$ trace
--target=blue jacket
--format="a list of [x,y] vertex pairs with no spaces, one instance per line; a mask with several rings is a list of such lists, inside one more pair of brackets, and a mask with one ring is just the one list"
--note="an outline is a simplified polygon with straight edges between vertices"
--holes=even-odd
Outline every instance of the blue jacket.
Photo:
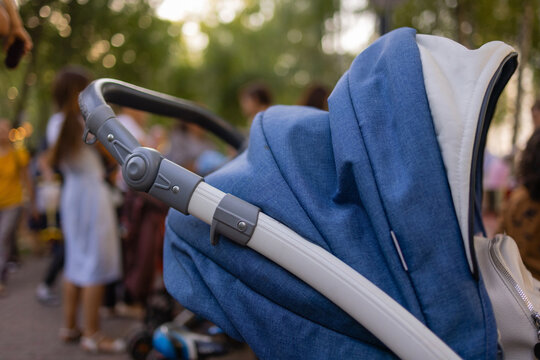
[[[390,295],[430,328],[463,358],[495,358],[497,336],[495,322],[485,289],[470,273],[425,90],[419,52],[413,29],[399,29],[382,37],[358,56],[336,86],[329,100],[329,112],[298,106],[275,106],[257,116],[252,127],[247,151],[207,178],[209,184],[254,204],[307,239],[330,251]],[[215,246],[210,245],[209,226],[194,218],[171,210],[167,220],[164,273],[167,289],[181,304],[219,325],[229,334],[248,343],[261,359],[317,359],[390,358],[394,356],[383,344],[336,306],[304,283],[252,250],[224,241]],[[396,235],[408,268],[406,272],[390,235],[391,229]]]

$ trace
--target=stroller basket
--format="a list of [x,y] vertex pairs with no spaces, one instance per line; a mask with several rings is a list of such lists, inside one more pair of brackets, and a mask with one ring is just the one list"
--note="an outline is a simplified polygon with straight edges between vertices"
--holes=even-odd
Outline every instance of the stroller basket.
[[[237,149],[243,149],[245,139],[229,125],[213,114],[187,101],[141,88],[112,79],[99,79],[91,84],[80,96],[81,109],[86,122],[85,142],[92,143],[90,135],[94,135],[115,158],[122,167],[122,174],[127,184],[138,191],[145,191],[183,213],[192,215],[210,225],[210,241],[215,244],[220,234],[239,245],[248,247],[274,262],[315,289],[360,323],[399,357],[405,359],[454,359],[460,356],[404,307],[361,274],[323,248],[307,240],[249,203],[209,185],[199,176],[165,159],[155,150],[142,147],[137,141],[118,121],[108,102],[192,122],[210,131]],[[471,188],[475,189],[481,177],[481,161],[486,133],[498,97],[515,66],[515,53],[509,53],[491,79],[478,120],[480,122],[471,138],[474,143],[473,174],[470,180]],[[479,208],[472,203],[472,211],[464,215],[468,222],[460,226],[469,229],[474,220],[468,218]],[[391,236],[404,268],[408,270],[393,230]],[[474,258],[466,244],[467,257],[473,270]],[[476,198],[476,191],[471,191],[471,199]]]

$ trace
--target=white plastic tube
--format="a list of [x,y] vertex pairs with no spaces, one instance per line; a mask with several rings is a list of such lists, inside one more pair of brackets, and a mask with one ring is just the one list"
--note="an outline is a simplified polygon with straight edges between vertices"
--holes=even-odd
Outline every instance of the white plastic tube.
[[[247,246],[271,260],[302,280],[333,302],[366,328],[398,356],[403,359],[460,359],[457,354],[408,311],[371,282],[333,255],[322,248],[306,240],[287,227],[261,212],[252,237]],[[214,212],[225,193],[203,182],[194,191],[189,206],[189,213],[211,225]]]

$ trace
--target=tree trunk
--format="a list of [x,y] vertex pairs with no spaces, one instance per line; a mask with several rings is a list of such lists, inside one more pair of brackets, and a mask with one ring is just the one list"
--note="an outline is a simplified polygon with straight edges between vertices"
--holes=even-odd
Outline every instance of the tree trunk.
[[466,22],[470,23],[468,14],[470,9],[470,4],[462,0],[458,0],[454,11],[456,26],[456,36],[457,42],[461,44],[466,47],[471,48],[471,39],[469,34],[463,31],[462,25]]
[[14,126],[18,127],[22,122],[24,114],[24,110],[28,99],[29,91],[29,86],[27,82],[29,75],[33,73],[36,67],[37,56],[42,30],[42,24],[36,30],[33,35],[32,39],[34,46],[33,52],[31,56],[30,62],[28,65],[20,87],[20,95],[17,103],[15,109]]
[[514,122],[512,140],[512,148],[514,148],[516,143],[521,121],[521,105],[523,94],[523,87],[522,83],[523,71],[528,63],[531,46],[532,32],[532,23],[534,12],[531,1],[527,0],[524,4],[523,20],[521,23],[518,42],[518,49],[521,55],[520,64],[518,68],[517,87],[517,92],[515,102]]
[[[15,108],[14,125],[18,127],[22,122],[26,105],[28,100],[29,90],[29,86],[27,83],[28,76],[35,71],[36,67],[37,57],[40,41],[43,31],[43,19],[35,29],[27,29],[32,39],[33,44],[33,48],[30,62],[27,67],[20,88],[20,95],[16,104]],[[50,1],[42,0],[41,1],[32,3],[32,14],[37,14],[40,8]],[[23,19],[23,24],[24,22],[26,19]]]

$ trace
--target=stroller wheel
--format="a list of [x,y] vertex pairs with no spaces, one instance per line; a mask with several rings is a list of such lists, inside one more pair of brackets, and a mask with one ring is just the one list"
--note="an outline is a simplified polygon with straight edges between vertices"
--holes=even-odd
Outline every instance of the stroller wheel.
[[152,335],[147,329],[143,329],[138,331],[129,337],[128,344],[128,352],[133,360],[145,360],[149,359],[149,355],[152,351]]

